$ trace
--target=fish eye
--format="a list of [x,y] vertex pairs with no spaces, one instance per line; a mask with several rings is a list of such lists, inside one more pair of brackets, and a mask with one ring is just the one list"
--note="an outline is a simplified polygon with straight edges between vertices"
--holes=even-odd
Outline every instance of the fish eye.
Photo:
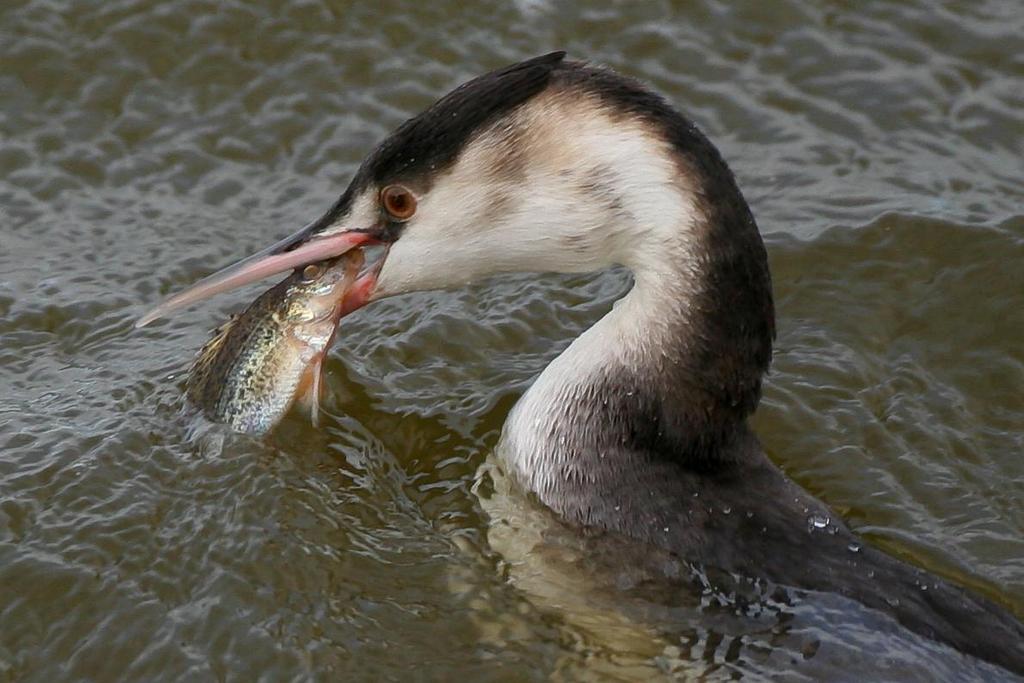
[[302,274],[303,278],[307,280],[314,280],[321,276],[324,271],[323,265],[317,264],[309,264],[303,269]]
[[392,219],[402,221],[407,220],[415,214],[417,206],[417,202],[415,197],[409,189],[400,185],[389,185],[382,189],[380,196],[382,206]]

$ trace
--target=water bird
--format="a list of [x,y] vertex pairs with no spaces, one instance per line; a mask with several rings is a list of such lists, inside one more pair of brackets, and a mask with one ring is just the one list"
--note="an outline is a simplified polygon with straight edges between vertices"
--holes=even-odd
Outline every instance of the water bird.
[[805,590],[835,593],[887,614],[912,631],[1024,675],[1024,625],[1008,611],[989,600],[863,543],[832,510],[791,481],[770,460],[747,422],[758,404],[775,337],[773,298],[766,251],[752,212],[716,146],[689,120],[643,84],[602,67],[569,60],[556,51],[469,80],[402,125],[366,158],[342,195],[324,215],[286,239],[170,298],[140,320],[140,324],[226,289],[375,244],[380,254],[346,294],[345,312],[388,297],[416,291],[452,288],[508,272],[581,273],[622,265],[633,273],[633,288],[543,371],[510,412],[501,439],[505,465],[520,485],[569,524],[619,535],[673,554],[690,563]]

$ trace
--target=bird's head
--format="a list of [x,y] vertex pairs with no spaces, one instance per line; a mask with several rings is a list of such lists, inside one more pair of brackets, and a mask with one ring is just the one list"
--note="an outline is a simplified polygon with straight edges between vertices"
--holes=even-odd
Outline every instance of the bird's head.
[[[457,287],[493,275],[512,272],[585,272],[620,263],[630,268],[640,285],[645,278],[693,308],[710,307],[700,296],[726,299],[731,315],[748,316],[742,309],[753,288],[766,292],[770,328],[770,295],[764,251],[751,215],[719,153],[694,126],[641,84],[604,69],[566,60],[563,53],[551,53],[480,76],[455,89],[418,116],[403,124],[367,157],[340,198],[323,217],[262,252],[214,274],[167,300],[139,321],[143,325],[173,309],[264,277],[333,257],[354,248],[378,245],[380,253],[346,296],[344,310],[351,311],[375,300],[407,292]],[[720,263],[737,282],[712,274]],[[707,283],[736,289],[708,293]]]

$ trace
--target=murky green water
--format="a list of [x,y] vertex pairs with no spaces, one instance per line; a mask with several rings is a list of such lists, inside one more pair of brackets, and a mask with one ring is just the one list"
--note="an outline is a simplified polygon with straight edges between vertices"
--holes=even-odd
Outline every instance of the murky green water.
[[[817,653],[761,659],[701,623],[682,623],[674,640],[634,624],[544,608],[488,537],[489,516],[471,488],[512,404],[540,369],[629,286],[623,272],[580,277],[520,276],[458,292],[415,295],[382,303],[349,318],[327,368],[328,420],[319,432],[294,419],[268,444],[200,425],[181,411],[182,372],[213,326],[260,290],[234,294],[137,333],[131,323],[153,301],[314,218],[331,203],[375,140],[463,78],[558,46],[650,81],[700,122],[730,159],[767,238],[775,279],[780,331],[774,367],[755,423],[774,461],[879,545],[989,594],[1024,617],[1024,122],[1024,13],[1017,2],[903,3],[627,3],[588,8],[547,0],[464,7],[459,3],[218,2],[202,0],[76,2],[5,0],[0,15],[0,680],[532,680],[747,673],[753,676],[928,679],[944,666],[933,648],[880,653],[867,635],[806,626]],[[555,569],[539,569],[541,583],[564,585]]]

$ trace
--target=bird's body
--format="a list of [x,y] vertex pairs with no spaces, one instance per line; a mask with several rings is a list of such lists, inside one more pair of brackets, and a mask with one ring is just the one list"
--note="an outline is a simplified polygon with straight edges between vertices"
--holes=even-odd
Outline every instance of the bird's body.
[[[891,616],[908,629],[1024,675],[1024,625],[991,602],[863,544],[828,508],[788,479],[769,460],[746,422],[758,403],[774,337],[774,312],[766,252],[751,212],[720,153],[693,124],[641,84],[600,68],[565,60],[557,52],[487,74],[465,84],[398,129],[368,157],[341,198],[323,218],[274,248],[276,263],[291,266],[330,256],[367,240],[385,244],[388,253],[366,282],[362,303],[411,291],[453,287],[505,272],[584,272],[619,264],[632,270],[635,285],[617,305],[546,368],[509,415],[499,448],[514,479],[560,517],[581,529],[618,535],[678,558],[699,571],[708,568],[803,590],[838,593]],[[247,267],[228,273],[231,282],[246,277]],[[217,291],[217,281],[200,285],[200,292]]]

